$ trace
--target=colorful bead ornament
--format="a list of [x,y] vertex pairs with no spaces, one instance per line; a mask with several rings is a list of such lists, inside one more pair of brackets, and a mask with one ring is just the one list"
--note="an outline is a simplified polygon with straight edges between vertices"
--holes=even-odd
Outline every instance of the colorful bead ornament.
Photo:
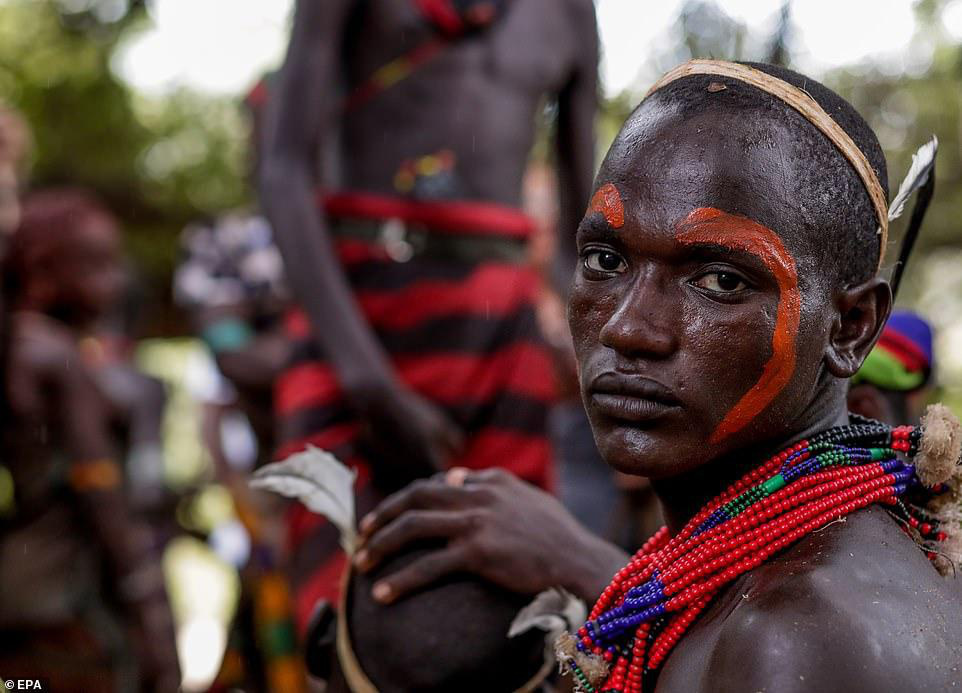
[[[929,467],[940,465],[952,472],[959,458],[957,421],[952,444],[935,465],[918,451],[934,447],[923,440],[923,427],[889,427],[880,423],[853,417],[856,423],[834,428],[802,441],[770,458],[701,509],[674,538],[663,526],[617,574],[596,603],[586,624],[575,635],[563,635],[557,646],[559,660],[574,676],[576,689],[585,693],[641,693],[644,681],[655,674],[693,622],[717,594],[742,575],[815,530],[876,502],[890,507],[909,532],[928,542],[946,539],[934,518],[923,521],[900,498],[913,491],[929,494],[939,486],[923,487],[919,477],[930,479]],[[899,454],[927,467],[924,473],[899,458]]]

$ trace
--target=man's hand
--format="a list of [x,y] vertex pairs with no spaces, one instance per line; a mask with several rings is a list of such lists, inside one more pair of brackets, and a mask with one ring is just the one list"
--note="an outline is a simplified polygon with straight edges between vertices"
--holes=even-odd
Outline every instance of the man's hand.
[[382,487],[394,490],[416,479],[427,477],[445,468],[450,460],[460,453],[464,444],[463,432],[438,406],[408,388],[399,385],[379,390],[377,394],[361,398],[358,406],[361,419],[365,422],[364,441],[375,459],[380,463],[375,470],[375,477]]
[[355,567],[365,573],[389,556],[426,539],[447,539],[447,544],[374,584],[373,597],[386,604],[453,573],[470,572],[518,594],[534,594],[553,586],[561,586],[590,602],[596,599],[613,574],[629,560],[619,549],[592,535],[573,518],[555,498],[504,471],[495,469],[473,472],[458,468],[428,480],[418,481],[390,497],[361,522],[362,547],[354,560]]

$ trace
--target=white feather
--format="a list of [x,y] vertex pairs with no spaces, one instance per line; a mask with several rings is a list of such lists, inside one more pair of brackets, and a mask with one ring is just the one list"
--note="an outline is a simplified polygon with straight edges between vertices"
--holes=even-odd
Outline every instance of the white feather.
[[287,497],[296,498],[310,510],[327,518],[340,531],[340,542],[348,554],[352,555],[356,547],[354,480],[357,472],[343,465],[335,456],[310,445],[306,450],[292,455],[282,461],[266,465],[254,473],[249,485],[254,488],[271,491]]
[[889,207],[888,216],[890,222],[900,217],[904,210],[905,205],[910,195],[925,183],[932,163],[938,150],[938,139],[934,134],[932,139],[921,146],[912,157],[912,163],[896,194]]

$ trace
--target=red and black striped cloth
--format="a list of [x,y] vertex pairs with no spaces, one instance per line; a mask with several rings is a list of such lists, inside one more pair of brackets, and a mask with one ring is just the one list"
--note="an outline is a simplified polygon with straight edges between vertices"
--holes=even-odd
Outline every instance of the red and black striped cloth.
[[[394,262],[377,243],[340,238],[336,246],[360,307],[389,355],[403,383],[441,406],[465,431],[468,441],[463,455],[452,463],[470,468],[503,467],[535,485],[550,487],[552,473],[545,421],[555,388],[552,364],[537,327],[534,306],[540,280],[528,265],[493,262],[470,263],[416,256],[406,262]],[[369,463],[357,443],[361,423],[345,403],[334,374],[318,354],[304,313],[295,310],[287,318],[287,331],[294,344],[292,361],[275,386],[275,406],[280,444],[277,460],[310,444],[328,450],[358,470],[358,510],[362,515],[380,499],[370,483]],[[396,218],[441,233],[494,234],[523,239],[532,229],[530,220],[516,210],[476,203],[417,203],[365,195],[329,198],[326,204],[332,228],[342,219]],[[344,563],[333,528],[296,503],[289,513],[289,535],[298,622],[302,630],[318,598],[336,603],[338,579]]]

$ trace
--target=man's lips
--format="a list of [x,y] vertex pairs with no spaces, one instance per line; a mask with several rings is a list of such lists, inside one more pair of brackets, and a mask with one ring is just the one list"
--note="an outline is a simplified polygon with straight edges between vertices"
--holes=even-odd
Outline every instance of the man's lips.
[[682,404],[670,389],[660,383],[644,377],[613,372],[606,372],[593,379],[588,387],[591,405],[602,414],[617,419],[640,423],[653,420]]

